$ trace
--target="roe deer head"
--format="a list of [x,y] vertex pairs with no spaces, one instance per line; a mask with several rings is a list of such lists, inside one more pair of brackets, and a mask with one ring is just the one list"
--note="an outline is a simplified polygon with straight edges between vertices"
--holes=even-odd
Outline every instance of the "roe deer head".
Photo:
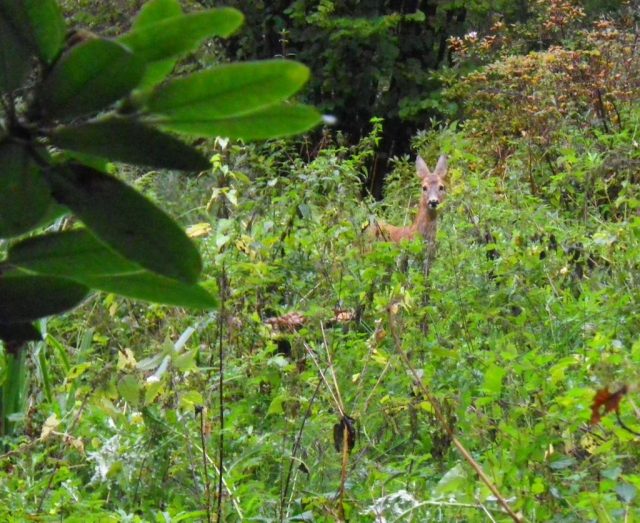
[[410,226],[398,227],[382,222],[376,222],[368,226],[367,234],[379,240],[390,241],[397,243],[403,240],[412,240],[419,234],[432,246],[435,240],[436,229],[437,211],[444,198],[447,179],[447,159],[446,155],[441,155],[433,172],[430,171],[422,157],[417,155],[416,164],[417,175],[421,180],[421,196],[419,202],[418,211],[414,221]]

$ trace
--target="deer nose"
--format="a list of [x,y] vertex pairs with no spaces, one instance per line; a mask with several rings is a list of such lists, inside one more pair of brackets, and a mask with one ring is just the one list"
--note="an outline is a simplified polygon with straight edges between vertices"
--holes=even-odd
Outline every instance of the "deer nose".
[[430,208],[435,209],[437,208],[439,204],[439,200],[435,199],[430,199],[428,203],[428,204]]

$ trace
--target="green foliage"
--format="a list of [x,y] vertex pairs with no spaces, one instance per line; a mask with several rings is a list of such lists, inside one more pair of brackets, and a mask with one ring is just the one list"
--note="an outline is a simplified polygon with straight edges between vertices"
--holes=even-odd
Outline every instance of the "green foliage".
[[[424,272],[424,246],[419,241],[402,244],[373,243],[360,233],[372,216],[397,225],[411,221],[420,191],[412,157],[394,158],[383,203],[361,199],[362,185],[384,133],[380,119],[372,122],[374,131],[354,146],[346,146],[342,137],[325,134],[320,143],[275,141],[259,146],[215,140],[210,172],[192,178],[148,172],[135,184],[189,223],[203,254],[203,274],[217,282],[215,312],[200,315],[122,300],[113,295],[94,296],[72,314],[45,322],[45,337],[29,359],[1,361],[7,405],[33,404],[8,420],[16,436],[4,439],[9,454],[0,455],[0,519],[51,518],[74,521],[205,521],[220,512],[220,520],[335,521],[344,513],[351,521],[507,521],[494,497],[462,458],[397,353],[400,348],[439,403],[457,436],[526,521],[622,521],[640,517],[637,501],[640,421],[634,404],[640,359],[638,325],[640,222],[637,211],[638,111],[636,57],[626,51],[633,29],[615,24],[575,36],[572,22],[563,27],[573,46],[506,58],[504,49],[486,66],[451,86],[448,96],[466,110],[461,121],[416,134],[412,148],[430,163],[442,153],[449,155],[448,195],[439,212],[436,255]],[[116,277],[124,290],[133,267],[147,276],[153,273],[107,248],[103,239],[84,229],[43,234],[11,243],[6,254],[32,274],[46,269],[42,277],[66,277],[75,266],[75,279]],[[344,504],[340,502],[341,455],[335,452],[333,434],[344,413],[355,420],[356,440],[345,470]],[[604,414],[599,424],[590,423],[596,390],[629,388],[616,413]],[[9,380],[10,370],[22,364],[34,367],[31,383]],[[28,323],[13,323],[13,335],[29,339]],[[175,282],[191,277],[186,259]],[[391,334],[390,314],[395,318],[398,340]]]
[[[101,288],[127,290],[126,295],[190,306],[210,305],[201,288],[184,286],[197,282],[201,269],[200,255],[179,226],[165,213],[118,179],[95,168],[98,164],[92,157],[163,167],[201,170],[210,165],[201,153],[186,144],[155,129],[154,125],[200,134],[266,138],[303,131],[318,123],[319,116],[312,108],[280,105],[304,84],[309,73],[302,65],[281,61],[230,65],[190,75],[154,88],[163,77],[155,66],[161,65],[165,74],[171,70],[166,66],[196,48],[207,36],[229,36],[242,22],[242,14],[232,9],[216,9],[183,14],[177,1],[150,1],[130,31],[116,41],[89,36],[86,40],[63,47],[64,24],[56,2],[4,2],[0,10],[8,50],[22,59],[22,50],[34,51],[40,59],[33,82],[26,86],[29,92],[19,89],[27,70],[7,55],[1,88],[6,99],[0,142],[3,175],[0,196],[2,211],[0,232],[4,238],[22,235],[40,225],[54,200],[71,210],[99,239],[108,259],[121,255],[138,266],[123,273],[110,273],[108,283],[100,272],[77,274],[67,269],[64,278]],[[43,307],[50,315],[67,308],[66,292],[58,298],[54,292],[73,285],[62,279],[41,300],[63,304],[57,312],[56,307]],[[61,272],[41,259],[37,270],[43,275]],[[21,265],[19,257],[4,261],[5,266],[35,269]],[[285,115],[281,122],[273,122],[272,106]],[[0,302],[15,304],[16,296],[0,294]],[[73,260],[82,263],[83,251],[76,245]],[[8,312],[0,315],[0,324],[13,323]],[[25,295],[23,307],[36,309],[32,299]],[[215,107],[236,107],[235,112],[222,113]],[[52,158],[46,146],[62,149]],[[227,116],[242,116],[229,123]],[[79,157],[64,150],[82,153]],[[152,77],[145,69],[151,65]]]

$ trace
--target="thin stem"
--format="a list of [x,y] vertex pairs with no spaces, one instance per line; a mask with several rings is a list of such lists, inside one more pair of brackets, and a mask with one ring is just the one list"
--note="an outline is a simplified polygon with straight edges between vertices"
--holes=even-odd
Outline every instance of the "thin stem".
[[199,408],[200,422],[200,436],[202,448],[203,471],[205,483],[205,497],[207,517],[208,523],[212,523],[211,502],[211,493],[207,459],[205,431],[205,408]]

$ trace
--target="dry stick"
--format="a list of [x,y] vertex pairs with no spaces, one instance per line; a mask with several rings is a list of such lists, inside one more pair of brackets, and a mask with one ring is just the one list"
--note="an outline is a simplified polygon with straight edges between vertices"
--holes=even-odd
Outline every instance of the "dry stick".
[[199,408],[200,420],[200,434],[202,449],[203,470],[205,478],[205,495],[207,519],[208,523],[212,523],[211,502],[211,494],[210,481],[208,472],[206,447],[205,430],[205,408]]
[[400,356],[404,364],[411,374],[415,383],[432,406],[434,414],[436,418],[462,456],[476,472],[482,481],[494,495],[498,502],[512,519],[517,523],[521,523],[524,518],[520,515],[515,513],[497,487],[487,475],[484,471],[481,466],[472,456],[456,436],[444,413],[440,404],[436,398],[430,391],[419,376],[411,364],[406,354],[402,348],[401,343],[397,329],[396,321],[397,307],[393,305],[388,308],[389,318],[389,323],[396,350]]
[[349,426],[341,420],[343,426],[342,449],[341,477],[338,512],[341,521],[346,521],[344,511],[344,502],[345,486],[347,475],[347,469],[349,457],[349,449],[348,445],[349,431]]

